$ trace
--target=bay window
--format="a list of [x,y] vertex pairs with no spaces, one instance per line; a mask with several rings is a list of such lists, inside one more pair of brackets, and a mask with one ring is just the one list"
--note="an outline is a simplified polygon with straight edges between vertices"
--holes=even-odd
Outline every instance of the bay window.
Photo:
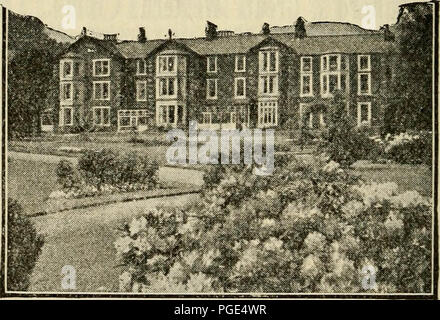
[[177,56],[172,55],[170,56],[159,56],[157,59],[157,74],[159,75],[175,73],[177,72]]
[[277,124],[277,112],[278,102],[276,101],[261,101],[259,102],[258,111],[258,123],[259,127],[265,127],[276,126]]

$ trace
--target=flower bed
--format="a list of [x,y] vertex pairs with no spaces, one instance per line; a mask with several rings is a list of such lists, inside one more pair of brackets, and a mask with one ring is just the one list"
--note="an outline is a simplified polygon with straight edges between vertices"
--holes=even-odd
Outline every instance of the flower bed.
[[88,151],[79,158],[77,167],[74,167],[71,162],[64,160],[60,161],[57,167],[56,172],[58,179],[58,183],[62,186],[62,190],[53,193],[51,198],[78,198],[95,196],[99,194],[105,194],[119,192],[130,192],[140,190],[150,190],[154,188],[158,185],[158,165],[144,156],[140,156],[135,153],[122,154],[109,150],[105,149],[97,152]]

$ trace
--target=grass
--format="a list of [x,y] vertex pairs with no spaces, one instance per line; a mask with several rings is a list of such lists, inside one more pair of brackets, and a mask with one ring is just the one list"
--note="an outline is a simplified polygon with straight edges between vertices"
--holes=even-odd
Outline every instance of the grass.
[[398,186],[400,192],[411,190],[415,190],[424,196],[431,197],[432,193],[432,175],[430,170],[425,166],[398,165],[395,165],[384,168],[358,168],[353,172],[361,175],[365,182],[375,182],[379,183],[390,182],[395,182]]
[[44,210],[45,202],[48,198],[51,192],[58,189],[55,172],[56,164],[13,159],[8,159],[8,197],[14,198],[16,200],[23,206],[24,210],[28,214]]

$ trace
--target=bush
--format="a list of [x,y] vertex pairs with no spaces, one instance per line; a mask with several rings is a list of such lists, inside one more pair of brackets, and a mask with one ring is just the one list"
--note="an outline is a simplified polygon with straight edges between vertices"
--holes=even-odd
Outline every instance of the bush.
[[432,165],[432,133],[430,132],[423,131],[417,134],[403,133],[389,138],[389,140],[385,150],[387,158],[401,164],[411,164],[416,165],[421,164]]
[[381,152],[379,147],[374,141],[370,139],[366,131],[361,128],[356,128],[353,121],[347,113],[345,104],[339,96],[335,94],[334,106],[331,108],[330,121],[328,128],[323,134],[317,150],[326,153],[330,159],[340,164],[344,167],[348,167],[357,161],[362,159],[369,160],[374,160],[380,156]]
[[42,248],[44,241],[43,237],[37,233],[35,228],[31,221],[25,214],[21,206],[15,201],[9,198],[8,203],[8,230],[7,234],[8,240],[8,250],[7,255],[8,259],[7,274],[7,289],[14,291],[25,291],[29,288],[31,274]]
[[[398,194],[396,184],[366,185],[340,168],[338,164],[318,162],[311,164],[291,161],[276,169],[274,176],[255,176],[251,166],[238,168],[226,167],[209,179],[212,187],[203,194],[201,201],[181,210],[162,208],[152,210],[124,226],[121,236],[115,242],[118,257],[127,268],[120,278],[120,289],[138,292],[317,292],[431,292],[430,260],[431,252],[431,203],[414,191]],[[364,267],[375,269],[376,285],[366,288],[362,286]]]
[[91,196],[104,192],[132,191],[152,189],[158,185],[158,164],[144,156],[140,156],[136,153],[120,154],[111,150],[104,150],[98,151],[86,151],[79,159],[77,168],[74,168],[70,162],[61,160],[58,165],[56,171],[59,183],[68,196],[78,197]]

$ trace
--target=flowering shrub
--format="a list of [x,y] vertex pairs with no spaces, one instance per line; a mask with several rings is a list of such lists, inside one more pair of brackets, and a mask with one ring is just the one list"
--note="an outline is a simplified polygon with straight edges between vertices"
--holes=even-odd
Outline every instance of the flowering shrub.
[[385,151],[387,158],[401,164],[425,164],[431,166],[432,164],[432,133],[423,131],[417,134],[402,133],[394,136],[388,135],[385,139],[386,144]]
[[123,154],[119,154],[110,150],[103,150],[98,152],[89,151],[80,157],[76,168],[68,161],[63,160],[59,162],[56,171],[58,182],[62,187],[66,197],[77,197],[92,196],[100,193],[143,190],[152,189],[158,185],[158,165],[144,156],[140,156],[135,153]]
[[[127,268],[120,278],[120,288],[125,291],[146,292],[369,292],[426,292],[430,290],[430,246],[431,206],[428,200],[414,191],[399,194],[395,183],[366,185],[340,168],[338,163],[317,160],[313,165],[290,160],[276,170],[273,176],[255,176],[251,166],[240,168],[225,167],[210,182],[210,189],[205,191],[200,202],[181,209],[160,208],[148,211],[125,226],[120,237],[115,242],[118,257]],[[362,286],[365,267],[375,270],[376,286],[366,287]]]

